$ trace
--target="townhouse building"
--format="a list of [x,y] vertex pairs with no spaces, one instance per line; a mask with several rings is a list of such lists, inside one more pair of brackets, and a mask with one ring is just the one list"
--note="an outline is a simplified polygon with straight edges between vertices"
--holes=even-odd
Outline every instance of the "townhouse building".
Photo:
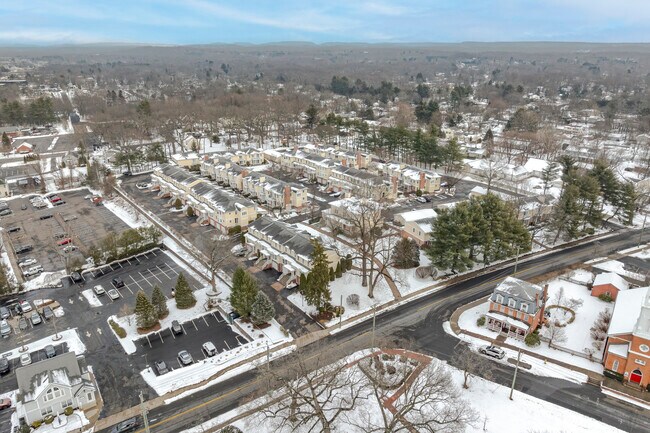
[[359,225],[364,224],[368,227],[383,225],[383,217],[381,213],[381,208],[377,202],[369,199],[353,197],[349,197],[331,202],[328,209],[323,210],[321,214],[326,224],[332,229],[339,230],[347,235],[355,235],[359,230]]
[[391,162],[383,164],[377,164],[377,170],[391,178],[396,178],[399,184],[399,188],[404,192],[408,193],[412,193],[419,190],[426,194],[430,194],[440,190],[441,184],[441,176],[435,172],[408,165],[401,163]]

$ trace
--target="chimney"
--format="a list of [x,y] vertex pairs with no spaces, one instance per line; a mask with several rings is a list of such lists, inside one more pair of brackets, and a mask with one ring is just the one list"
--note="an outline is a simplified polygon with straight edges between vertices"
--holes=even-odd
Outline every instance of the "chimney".
[[284,188],[284,202],[285,206],[289,206],[291,202],[291,189],[290,185],[285,185]]
[[426,190],[425,189],[425,173],[421,171],[419,174],[419,185],[418,189],[422,191]]
[[365,168],[365,166],[362,162],[362,156],[360,151],[357,151],[356,154],[356,158],[357,168]]
[[345,159],[344,157],[341,161],[342,166],[346,167],[348,166],[347,161],[346,157]]

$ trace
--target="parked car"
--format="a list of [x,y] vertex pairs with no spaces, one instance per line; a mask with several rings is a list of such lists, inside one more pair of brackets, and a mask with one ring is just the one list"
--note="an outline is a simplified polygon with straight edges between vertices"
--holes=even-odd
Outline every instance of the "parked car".
[[7,307],[3,306],[0,306],[0,319],[7,319],[11,317],[11,315],[10,311]]
[[328,195],[331,197],[337,197],[341,196],[342,193],[339,191],[337,192],[335,192]]
[[32,311],[32,307],[30,303],[28,301],[24,300],[20,302],[20,306],[22,310],[24,313]]
[[25,258],[18,262],[18,265],[21,267],[37,264],[38,263],[36,259],[32,258]]
[[[52,218],[54,216],[51,214],[43,214],[45,215],[41,215],[39,219],[42,220],[44,220]],[[44,205],[46,204],[44,203],[43,203]]]
[[115,289],[109,289],[107,293],[110,299],[116,301],[114,300],[118,300],[120,297],[120,296],[119,292]]
[[20,362],[23,367],[32,363],[31,355],[29,353],[25,353],[20,356]]
[[56,243],[60,246],[63,246],[68,244],[72,242],[72,239],[70,238],[65,238],[61,240]]
[[34,326],[42,323],[42,319],[40,315],[37,311],[33,311],[31,315],[30,316],[30,320],[32,324]]
[[21,317],[19,320],[19,329],[22,331],[26,330],[28,327],[28,323],[26,318],[25,317]]
[[54,234],[54,239],[59,240],[57,239],[61,239],[67,237],[67,233],[63,232],[59,232]]
[[415,200],[421,203],[427,203],[427,202],[426,198],[419,196],[421,197],[417,197]]
[[233,321],[240,317],[241,317],[241,315],[235,311],[231,311],[228,315],[229,317],[231,322],[235,322]]
[[12,214],[12,211],[9,209],[3,209],[1,210],[0,211],[0,216],[4,216]]
[[77,246],[73,245],[68,245],[64,247],[63,250],[64,253],[68,253],[74,251],[75,251],[79,248]]
[[0,323],[0,335],[3,337],[8,337],[11,333],[12,329],[8,322],[5,320],[1,320]]
[[125,286],[125,284],[121,278],[119,277],[117,277],[112,279],[112,283],[116,288],[120,288]]
[[146,189],[151,187],[152,186],[151,183],[141,182],[140,183],[136,183],[136,188],[141,189]]
[[56,356],[56,350],[54,346],[50,344],[44,347],[45,356],[48,358],[52,358]]
[[132,174],[132,172],[127,170],[128,171],[124,171],[122,174],[125,176],[131,176]]
[[155,363],[154,364],[157,371],[158,375],[162,375],[168,373],[169,371],[164,361],[155,361]]
[[188,365],[193,363],[193,359],[191,355],[188,351],[184,350],[183,350],[178,353],[178,358],[181,364],[184,365]]
[[174,334],[177,335],[181,334],[183,333],[183,329],[180,324],[177,320],[173,320],[171,325],[171,329]]
[[44,270],[42,266],[40,265],[36,265],[38,266],[33,266],[24,271],[23,272],[24,276],[27,277],[36,275],[40,273]]
[[66,204],[66,202],[62,200],[56,202],[55,203],[54,201],[53,206],[58,206]]
[[10,370],[10,364],[7,358],[3,357],[0,357],[0,374],[5,374],[9,372]]
[[24,245],[20,246],[17,246],[15,250],[16,254],[23,254],[33,250],[33,246],[31,245]]
[[27,208],[27,204],[23,203],[21,206],[21,210],[26,210]]
[[2,410],[10,408],[12,406],[12,402],[11,399],[7,398],[3,398],[1,399],[0,400],[0,410]]
[[82,275],[78,272],[74,271],[76,272],[72,272],[70,275],[71,280],[76,283],[84,281]]
[[214,356],[217,354],[217,350],[213,343],[209,341],[202,345],[203,350],[209,358],[210,357]]
[[135,417],[128,419],[119,423],[114,427],[110,431],[110,433],[123,433],[131,431],[138,427],[138,422],[136,417]]
[[45,306],[42,310],[42,316],[43,316],[45,320],[50,320],[54,315],[52,308],[49,306]]
[[104,288],[100,285],[95,285],[93,288],[94,293],[97,295],[103,295],[106,293]]
[[496,346],[489,345],[480,348],[479,351],[482,354],[499,359],[501,359],[505,357],[505,351],[502,349]]
[[11,227],[10,226],[7,230],[8,233],[12,233],[19,232],[21,229],[21,227],[15,226]]
[[84,196],[84,200],[90,200],[92,198],[92,194],[89,194]]

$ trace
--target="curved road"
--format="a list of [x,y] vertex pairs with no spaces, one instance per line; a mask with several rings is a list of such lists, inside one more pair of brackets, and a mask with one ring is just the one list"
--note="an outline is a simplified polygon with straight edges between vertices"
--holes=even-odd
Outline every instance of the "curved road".
[[[428,354],[443,360],[450,360],[459,341],[444,332],[442,325],[456,308],[490,293],[498,281],[513,273],[513,265],[504,269],[489,271],[482,275],[457,283],[378,315],[376,319],[376,341],[392,342],[406,348]],[[581,385],[558,379],[536,376],[520,370],[517,380],[517,390],[599,420],[627,432],[642,433],[650,431],[650,417],[646,411],[638,407],[607,396],[593,385]],[[265,382],[257,371],[253,370],[160,408],[153,409],[149,415],[151,431],[155,433],[178,432],[224,413],[262,394],[266,390]],[[553,252],[519,263],[517,277],[528,279],[619,250],[635,246],[639,240],[638,232],[628,231],[609,237]],[[301,349],[299,355],[315,364],[324,365],[356,351],[370,347],[372,320],[367,320]],[[494,381],[509,386],[514,368],[495,363],[496,370]],[[289,370],[287,359],[281,358],[271,363],[270,368],[280,371]],[[648,242],[650,233],[643,237]]]

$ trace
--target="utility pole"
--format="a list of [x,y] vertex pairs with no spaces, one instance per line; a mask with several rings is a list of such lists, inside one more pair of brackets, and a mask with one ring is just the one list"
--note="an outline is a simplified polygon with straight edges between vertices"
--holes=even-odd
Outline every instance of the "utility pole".
[[644,215],[644,219],[641,231],[639,235],[637,246],[639,248],[642,242],[642,239],[646,225],[647,215],[648,214]]
[[521,354],[521,347],[518,351],[518,355],[517,360],[515,371],[513,377],[510,393],[509,399],[513,401],[513,396],[514,388],[518,371],[520,362]]
[[341,313],[340,315],[339,313],[339,328],[341,328],[342,322],[342,311],[343,311],[342,306],[342,301],[343,295],[341,295],[340,298],[340,307],[341,307],[339,312]]
[[143,418],[144,428],[145,433],[150,433],[149,424],[147,415],[147,411],[145,407],[142,391],[140,391],[139,395],[140,401],[140,405],[141,413]]
[[266,344],[266,348],[267,366],[267,370],[270,371],[270,352],[268,342],[268,340]]
[[517,246],[516,254],[516,258],[515,263],[513,275],[515,275],[517,271],[519,255],[520,250],[520,246]]

